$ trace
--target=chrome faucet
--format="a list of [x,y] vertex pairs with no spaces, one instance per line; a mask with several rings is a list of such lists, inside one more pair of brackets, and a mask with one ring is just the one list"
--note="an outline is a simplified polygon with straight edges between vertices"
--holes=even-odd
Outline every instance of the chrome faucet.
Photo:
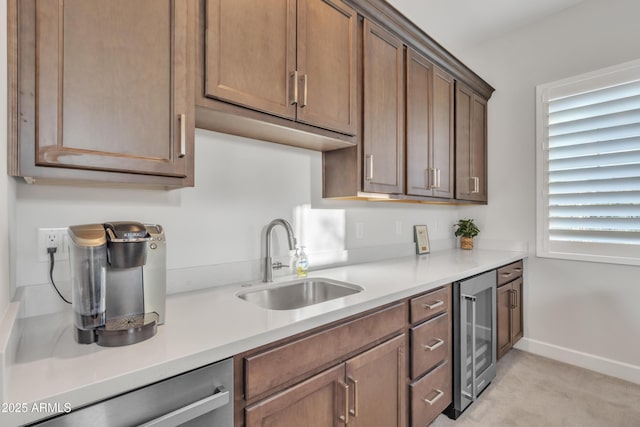
[[272,278],[273,268],[278,269],[283,267],[282,263],[273,263],[271,255],[271,234],[273,229],[276,225],[280,225],[284,227],[287,233],[289,249],[294,251],[296,244],[296,240],[290,223],[283,219],[275,219],[269,223],[266,230],[266,236],[265,243],[266,241],[265,254],[264,269],[263,282],[272,282]]

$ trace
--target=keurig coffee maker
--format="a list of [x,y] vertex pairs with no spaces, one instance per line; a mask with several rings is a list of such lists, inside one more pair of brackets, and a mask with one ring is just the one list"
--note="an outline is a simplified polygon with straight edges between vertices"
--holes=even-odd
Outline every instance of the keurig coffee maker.
[[146,225],[136,222],[111,222],[103,224],[90,224],[69,226],[70,257],[72,288],[72,301],[75,317],[76,341],[83,344],[94,343],[103,346],[121,346],[140,342],[155,335],[158,325],[164,323],[166,287],[166,244],[163,230],[160,225]]

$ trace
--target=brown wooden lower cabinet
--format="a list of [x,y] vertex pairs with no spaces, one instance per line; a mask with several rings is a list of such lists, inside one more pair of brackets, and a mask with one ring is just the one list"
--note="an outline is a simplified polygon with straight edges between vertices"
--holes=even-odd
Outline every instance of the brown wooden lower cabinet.
[[508,352],[523,335],[522,306],[522,277],[498,288],[497,291],[497,344],[498,348],[497,355],[498,359]]
[[406,335],[402,334],[340,364],[324,371],[295,386],[247,407],[245,411],[245,423],[246,427],[269,426],[288,427],[311,426],[326,427],[344,424],[351,426],[370,426],[401,427],[406,425],[405,400],[406,356]]
[[452,381],[452,313],[451,301],[452,286],[448,285],[436,290],[410,299],[411,314],[410,318],[414,326],[410,328],[411,357],[410,394],[411,427],[424,427],[430,424],[452,401],[451,385]]
[[497,358],[499,359],[509,351],[523,335],[523,311],[522,307],[523,301],[523,280],[522,276],[523,268],[523,262],[519,261],[498,269],[497,308]]

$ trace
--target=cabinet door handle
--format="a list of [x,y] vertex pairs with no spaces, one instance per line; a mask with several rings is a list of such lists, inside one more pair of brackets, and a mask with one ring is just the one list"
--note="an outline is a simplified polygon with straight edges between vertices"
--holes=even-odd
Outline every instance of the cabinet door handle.
[[355,417],[359,416],[358,415],[358,381],[350,377],[348,377],[348,382],[352,383],[353,385],[353,394],[354,398],[353,405],[353,409],[349,409],[349,414]]
[[427,187],[432,188],[437,188],[437,184],[436,169],[432,168],[427,169],[427,172],[428,170],[430,176],[427,178],[429,186]]
[[423,344],[423,348],[426,350],[433,351],[438,348],[444,344],[444,341],[440,339],[435,339],[435,344],[431,345]]
[[442,300],[436,300],[436,301],[430,304],[428,303],[423,304],[423,307],[428,310],[432,310],[441,306],[445,304],[444,303]]
[[436,188],[441,188],[441,171],[440,169],[436,169],[437,173],[437,181]]
[[185,157],[186,153],[186,114],[181,114],[179,115],[180,127],[180,150],[178,155],[179,159]]
[[424,402],[430,404],[428,405],[432,405],[440,399],[444,394],[445,393],[441,390],[437,389],[433,391],[435,391],[437,392],[436,396],[435,396],[431,399],[424,398],[423,400]]
[[292,98],[290,102],[290,104],[297,104],[298,102],[298,71],[296,70],[290,73],[290,86],[292,90]]
[[479,185],[479,177],[471,177],[470,179],[472,184],[472,188],[471,193],[474,194],[478,193],[480,192]]
[[518,291],[514,289],[513,291],[514,297],[514,305],[513,309],[518,308],[518,304],[519,300],[518,295]]
[[307,105],[308,101],[308,77],[305,73],[302,77],[303,85],[302,102],[299,106],[304,107]]
[[365,155],[367,161],[366,162],[367,166],[366,180],[373,180],[373,155]]
[[339,386],[343,391],[345,408],[344,406],[344,413],[343,415],[339,415],[339,420],[346,424],[350,423],[349,422],[349,401],[348,397],[349,393],[349,386],[341,381],[337,381]]

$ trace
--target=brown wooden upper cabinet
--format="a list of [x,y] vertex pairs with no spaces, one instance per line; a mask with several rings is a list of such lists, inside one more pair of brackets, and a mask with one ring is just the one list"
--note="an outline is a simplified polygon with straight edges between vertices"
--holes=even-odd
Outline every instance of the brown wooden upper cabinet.
[[413,49],[408,49],[407,64],[407,195],[435,197],[451,199],[454,194],[454,81],[453,77],[436,66]]
[[364,180],[363,187],[365,192],[404,194],[404,147],[405,141],[404,118],[405,88],[404,81],[404,46],[401,40],[371,21],[364,20],[364,55],[363,66],[364,88],[363,117],[363,161]]
[[321,128],[349,135],[356,135],[356,115],[356,50],[357,12],[339,0],[276,0],[264,1],[242,0],[206,0],[206,14],[204,96],[210,97]]
[[487,101],[462,83],[456,82],[456,199],[486,203],[488,201],[487,186]]
[[193,69],[195,3],[191,1],[154,0],[94,2],[79,0],[21,0],[17,5],[18,21],[17,32],[20,73],[16,73],[19,125],[10,158],[12,175],[42,178],[94,180],[183,186],[193,184],[194,98],[193,87]]

